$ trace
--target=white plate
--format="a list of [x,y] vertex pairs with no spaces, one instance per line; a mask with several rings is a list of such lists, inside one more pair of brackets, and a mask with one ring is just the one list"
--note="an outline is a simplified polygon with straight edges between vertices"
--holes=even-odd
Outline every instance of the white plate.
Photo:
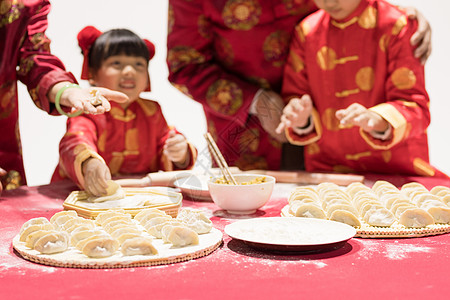
[[240,240],[252,247],[265,250],[288,252],[304,252],[333,250],[341,247],[356,234],[356,229],[346,224],[333,221],[310,218],[291,218],[270,217],[266,218],[256,218],[237,221],[225,227],[225,232],[231,237],[235,239]]
[[204,175],[198,175],[192,174],[192,175],[176,179],[173,183],[175,187],[179,188],[183,194],[193,199],[200,200],[212,201],[209,191],[207,182],[210,178],[210,176]]

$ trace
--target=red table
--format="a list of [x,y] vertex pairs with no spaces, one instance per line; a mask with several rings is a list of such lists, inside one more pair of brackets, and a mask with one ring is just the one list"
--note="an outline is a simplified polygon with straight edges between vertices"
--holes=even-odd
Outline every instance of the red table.
[[[43,216],[49,218],[58,211],[62,210],[62,202],[76,187],[67,181],[55,184],[36,187],[22,187],[13,191],[4,191],[0,198],[0,299],[82,299],[87,298],[106,299],[308,299],[421,299],[446,298],[450,291],[448,275],[450,266],[450,234],[420,238],[400,239],[365,239],[353,238],[342,248],[329,252],[312,254],[284,255],[257,251],[238,241],[232,240],[224,233],[224,244],[210,255],[194,260],[175,264],[149,267],[114,269],[77,269],[43,266],[24,260],[13,251],[11,242],[23,223],[30,218]],[[285,196],[293,186],[277,185],[276,191],[269,202],[255,214],[259,217],[279,216],[281,208],[287,204]],[[224,226],[236,220],[227,216],[211,202],[184,200],[183,206],[207,208],[212,213],[212,220],[216,228],[223,230]],[[398,185],[414,180],[421,182],[429,188],[438,185],[450,186],[450,181],[427,178],[412,178],[390,177],[390,181]],[[366,182],[369,186],[378,177],[369,175]]]

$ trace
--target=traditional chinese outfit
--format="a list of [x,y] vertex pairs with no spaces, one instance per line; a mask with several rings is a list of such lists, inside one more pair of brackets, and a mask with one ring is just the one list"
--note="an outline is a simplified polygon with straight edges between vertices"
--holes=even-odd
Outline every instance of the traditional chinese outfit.
[[[362,0],[356,10],[344,20],[338,21],[334,20],[325,12],[321,10],[308,17],[297,26],[291,46],[283,84],[283,94],[287,99],[307,94],[311,95],[314,105],[313,116],[315,129],[311,134],[297,135],[292,128],[287,129],[287,136],[291,143],[305,145],[305,164],[307,170],[389,173],[432,176],[439,172],[429,164],[427,137],[426,130],[430,122],[429,100],[424,81],[424,69],[419,60],[414,57],[410,39],[417,27],[416,22],[409,20],[404,13],[383,0]],[[337,110],[346,108],[354,102],[361,104],[382,116],[392,127],[392,138],[385,140],[378,139],[358,127],[342,128],[334,114]]]
[[0,130],[0,167],[8,171],[17,170],[22,178],[22,184],[26,183],[22,157],[19,131],[18,110],[17,79],[26,85],[33,101],[41,109],[51,113],[55,113],[54,105],[49,103],[47,96],[49,89],[55,84],[62,81],[77,82],[71,73],[65,72],[65,67],[59,59],[50,53],[50,40],[44,35],[48,25],[47,16],[50,10],[50,5],[49,1],[13,0],[0,0]]
[[[161,170],[168,171],[176,169],[175,165],[163,154],[163,147],[171,129],[167,124],[158,103],[150,100],[138,99],[130,104],[125,111],[119,104],[111,102],[111,111],[100,115],[84,115],[67,119],[67,132],[60,142],[60,162],[53,176],[52,181],[67,177],[77,183],[80,187],[84,187],[84,181],[82,173],[82,163],[91,156],[104,161],[109,168],[113,176],[125,174],[142,174]],[[195,147],[189,143],[190,162],[186,169],[190,169],[194,165],[197,154]]]
[[255,94],[261,87],[280,92],[283,67],[287,56],[289,43],[295,24],[315,9],[312,0],[286,0],[280,1],[270,0],[194,0],[190,1],[180,0],[169,0],[168,64],[170,73],[169,80],[180,90],[203,105],[209,131],[213,136],[229,164],[236,165],[242,169],[278,169],[280,164],[281,144],[267,134],[263,129],[257,117],[248,113]]

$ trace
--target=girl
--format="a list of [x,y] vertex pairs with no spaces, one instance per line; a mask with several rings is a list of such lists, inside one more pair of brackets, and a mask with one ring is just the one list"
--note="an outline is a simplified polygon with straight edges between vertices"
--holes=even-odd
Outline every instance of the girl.
[[85,115],[68,119],[67,132],[60,142],[60,161],[52,180],[69,177],[89,193],[95,196],[106,195],[107,180],[116,175],[131,174],[140,174],[164,170],[183,169],[192,168],[195,162],[197,153],[195,148],[178,132],[168,126],[158,103],[154,101],[139,98],[141,92],[150,90],[150,81],[147,62],[154,56],[154,45],[147,40],[143,40],[131,31],[124,29],[115,29],[102,33],[92,26],[87,26],[78,35],[78,40],[84,56],[82,79],[88,79],[91,86],[104,87],[122,92],[128,96],[130,100],[120,104],[111,103],[111,111],[103,115]]

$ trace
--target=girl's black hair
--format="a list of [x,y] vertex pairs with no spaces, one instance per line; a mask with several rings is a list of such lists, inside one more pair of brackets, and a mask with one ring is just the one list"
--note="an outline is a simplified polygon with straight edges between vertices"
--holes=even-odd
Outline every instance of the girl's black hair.
[[118,55],[127,55],[131,56],[142,57],[149,61],[149,51],[145,43],[141,38],[131,31],[127,29],[113,29],[103,33],[103,34],[98,37],[92,46],[89,53],[89,67],[95,72],[100,69],[102,62],[111,56]]

